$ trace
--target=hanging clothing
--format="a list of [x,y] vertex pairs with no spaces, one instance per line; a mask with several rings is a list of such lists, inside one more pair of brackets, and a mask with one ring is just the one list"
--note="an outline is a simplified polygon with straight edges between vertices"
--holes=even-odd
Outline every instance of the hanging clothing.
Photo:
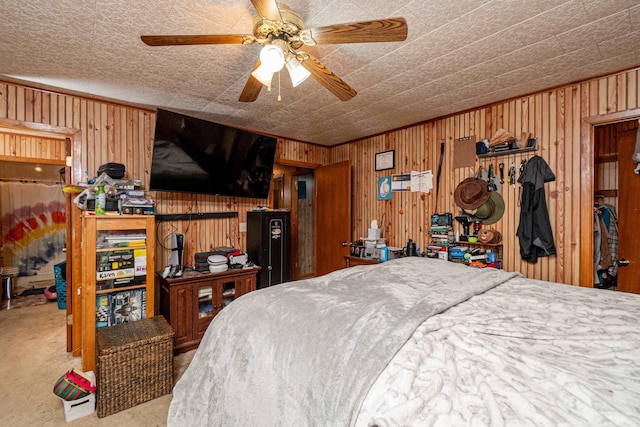
[[601,253],[600,254],[601,246],[601,229],[600,214],[597,209],[594,209],[594,255],[593,259],[594,265],[594,285],[600,285],[601,283],[600,276],[598,272],[600,263]]
[[521,259],[533,263],[537,262],[538,257],[556,254],[556,250],[546,203],[544,184],[555,180],[555,175],[542,157],[536,155],[526,163],[518,181],[522,186],[522,193],[520,219],[520,223],[517,230],[517,234],[519,238]]
[[612,204],[594,203],[594,269],[595,275],[594,284],[599,285],[603,284],[603,277],[609,279],[610,284],[615,284],[615,279],[617,275],[618,247],[618,220],[615,208]]
[[600,259],[598,265],[599,270],[607,269],[613,266],[613,262],[609,245],[609,236],[608,229],[601,215],[599,217],[601,238],[600,243]]

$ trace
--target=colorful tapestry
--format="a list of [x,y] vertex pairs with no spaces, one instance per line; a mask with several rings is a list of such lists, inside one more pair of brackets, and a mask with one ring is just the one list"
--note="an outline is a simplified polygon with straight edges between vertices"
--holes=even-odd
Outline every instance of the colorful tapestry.
[[53,265],[66,257],[63,251],[66,241],[65,216],[65,197],[59,185],[36,183],[10,182],[0,182],[0,210],[3,256],[3,266],[19,267],[20,276],[47,275],[53,276]]

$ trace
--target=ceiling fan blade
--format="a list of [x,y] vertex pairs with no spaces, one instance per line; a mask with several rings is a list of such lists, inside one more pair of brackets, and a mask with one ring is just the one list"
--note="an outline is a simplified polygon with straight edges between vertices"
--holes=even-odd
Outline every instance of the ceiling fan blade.
[[341,100],[344,101],[348,101],[358,93],[353,89],[340,78],[327,68],[318,60],[312,56],[309,55],[301,64],[311,73],[312,77]]
[[193,45],[218,44],[249,44],[254,42],[255,40],[252,36],[240,35],[144,35],[140,37],[144,43],[151,46]]
[[404,41],[407,37],[408,27],[405,19],[401,17],[394,18],[332,25],[309,29],[312,38],[319,44],[365,43],[366,42],[383,42]]
[[[259,81],[250,73],[247,81],[239,98],[239,102],[254,102],[258,97],[263,86],[263,84]],[[252,72],[256,70],[260,65],[260,61],[258,60],[253,68]]]
[[281,21],[282,19],[278,6],[275,0],[251,0],[251,2],[258,13],[260,17],[268,19],[272,21]]

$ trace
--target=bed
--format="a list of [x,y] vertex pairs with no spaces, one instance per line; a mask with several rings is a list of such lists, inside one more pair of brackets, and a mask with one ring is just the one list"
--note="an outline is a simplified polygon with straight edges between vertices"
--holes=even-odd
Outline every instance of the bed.
[[287,283],[246,294],[225,308],[211,323],[191,363],[175,387],[167,421],[169,426],[330,426],[571,425],[640,425],[640,297],[606,290],[588,289],[528,279],[518,274],[492,269],[476,269],[444,261],[414,257],[398,259],[377,265],[346,268],[321,277]]

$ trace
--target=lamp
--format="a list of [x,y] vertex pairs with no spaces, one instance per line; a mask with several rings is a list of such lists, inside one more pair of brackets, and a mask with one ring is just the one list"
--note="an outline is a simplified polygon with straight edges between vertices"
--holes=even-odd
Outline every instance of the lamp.
[[302,66],[295,56],[292,56],[286,63],[285,65],[289,73],[292,83],[293,87],[296,87],[308,78],[311,74],[307,69]]
[[284,52],[281,46],[277,45],[274,41],[274,44],[270,44],[263,47],[260,53],[261,66],[264,66],[269,69],[273,72],[276,72],[282,69],[285,63]]
[[261,83],[267,87],[270,92],[271,83],[274,72],[264,66],[260,65],[258,68],[251,73],[253,77],[257,79]]
[[274,73],[282,69],[285,64],[284,52],[280,46],[275,44],[271,44],[263,47],[260,53],[260,61],[261,65],[255,70],[252,73],[253,76],[270,90],[271,86],[271,81]]

